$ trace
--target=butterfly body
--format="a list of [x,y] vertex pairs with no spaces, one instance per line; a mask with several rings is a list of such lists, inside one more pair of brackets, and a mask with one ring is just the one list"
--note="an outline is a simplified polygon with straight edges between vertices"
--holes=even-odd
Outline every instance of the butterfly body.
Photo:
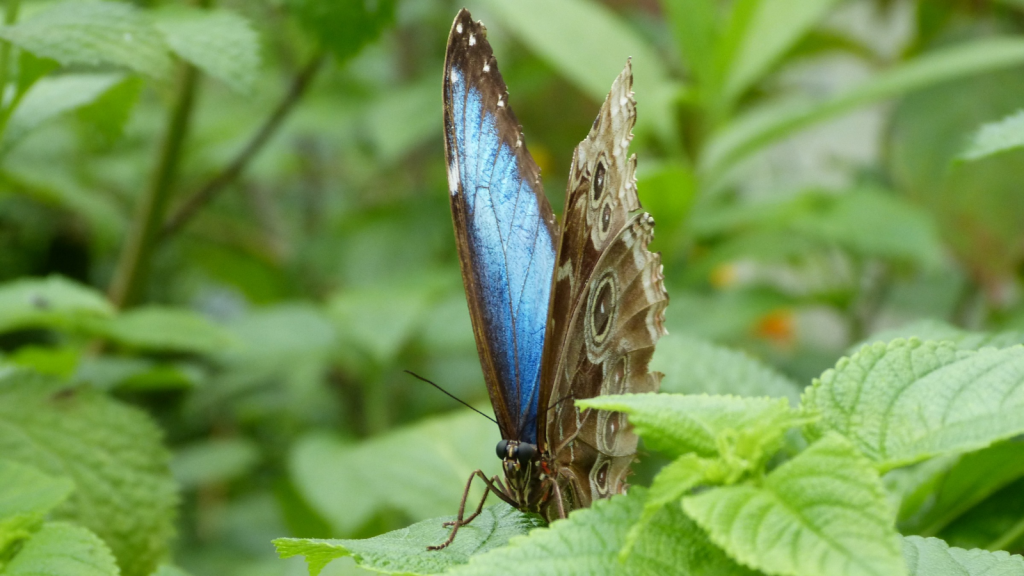
[[502,438],[497,448],[505,481],[478,474],[498,496],[522,510],[536,512],[552,521],[599,498],[622,492],[637,443],[622,414],[577,409],[574,400],[606,394],[657,391],[661,375],[647,370],[657,339],[664,333],[663,318],[666,301],[659,256],[646,250],[655,225],[649,215],[640,213],[635,184],[635,158],[627,155],[635,113],[630,65],[616,79],[591,131],[573,154],[563,223],[559,227],[543,192],[539,170],[529,153],[508,99],[508,92],[486,38],[486,29],[463,9],[456,18],[448,41],[444,79],[444,114],[450,200],[464,283],[480,360]]

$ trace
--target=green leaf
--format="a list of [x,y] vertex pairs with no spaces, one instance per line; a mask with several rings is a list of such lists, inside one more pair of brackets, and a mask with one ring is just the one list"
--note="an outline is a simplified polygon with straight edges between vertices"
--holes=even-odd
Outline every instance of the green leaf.
[[649,447],[674,457],[693,452],[702,457],[734,455],[740,458],[758,460],[772,454],[777,449],[783,434],[799,421],[786,399],[746,398],[731,396],[720,396],[668,394],[622,394],[575,401],[578,407],[620,411],[628,415],[629,422]]
[[838,0],[761,0],[756,2],[756,6],[749,18],[733,20],[738,23],[726,32],[728,43],[728,36],[736,36],[737,47],[729,64],[722,97],[731,102],[737,100],[745,91],[765,74],[791,48],[836,4]]
[[894,194],[872,189],[857,189],[832,198],[822,210],[802,214],[791,222],[789,230],[840,246],[859,256],[910,262],[929,269],[938,269],[944,261],[944,248],[935,223],[928,213]]
[[23,544],[22,548],[4,568],[3,575],[11,576],[117,576],[121,574],[115,559],[107,545],[95,534],[86,528],[65,522],[49,522]]
[[234,12],[222,9],[206,10],[182,6],[168,6],[153,12],[156,28],[162,33],[168,46],[178,55],[213,77],[223,81],[234,90],[241,93],[250,93],[260,66],[259,39],[247,20]]
[[431,303],[432,291],[421,288],[397,287],[339,291],[328,303],[328,312],[346,344],[367,353],[371,358],[380,363],[387,363],[397,354],[419,326]]
[[908,338],[915,337],[921,340],[941,340],[955,343],[959,349],[976,350],[986,347],[1004,348],[1024,343],[1024,331],[1016,330],[1010,330],[998,332],[975,332],[964,330],[941,321],[932,319],[926,319],[910,323],[898,328],[882,331],[872,335],[864,342],[853,347],[854,351],[864,345],[879,342],[886,342],[900,338]]
[[453,576],[488,575],[496,574],[519,575],[587,574],[592,576],[629,574],[630,570],[619,562],[617,556],[629,526],[639,517],[645,494],[644,490],[633,488],[628,495],[617,495],[607,499],[596,500],[591,507],[574,511],[565,520],[552,523],[549,528],[534,530],[529,536],[513,540],[509,545],[486,554],[474,556],[467,564],[450,571]]
[[190,445],[178,449],[171,463],[171,469],[175,478],[183,487],[192,488],[212,483],[225,482],[247,474],[259,463],[260,456],[259,447],[254,441],[241,437],[237,438],[213,439]]
[[381,0],[374,2],[339,2],[319,0],[286,0],[286,6],[302,26],[326,48],[332,51],[341,64],[359,52],[362,47],[376,39],[384,29],[394,22],[396,0]]
[[35,83],[29,90],[11,115],[3,139],[4,148],[8,148],[42,123],[95,102],[122,82],[124,75],[117,73],[97,73],[93,74],[69,74],[44,78]]
[[973,136],[969,144],[959,157],[959,159],[969,161],[984,158],[1014,149],[1024,148],[1024,109],[1001,120],[983,125]]
[[0,27],[0,37],[37,56],[53,59],[64,65],[84,64],[89,65],[113,64],[155,77],[164,77],[170,71],[170,61],[163,40],[142,11],[127,3],[102,1],[77,2],[70,1],[55,4],[14,25]]
[[770,143],[785,137],[803,128],[834,117],[859,107],[945,81],[1017,65],[1024,62],[1024,40],[1013,38],[988,38],[965,43],[928,53],[880,74],[863,84],[845,93],[820,102],[813,102],[805,100],[776,102],[753,109],[738,117],[713,137],[700,159],[700,172],[717,179],[735,162]]
[[166,564],[161,564],[151,576],[190,576],[189,573],[178,567]]
[[1024,559],[1019,555],[1012,555],[1004,551],[992,552],[978,549],[968,550],[951,547],[944,541],[934,538],[923,538],[916,536],[910,536],[903,539],[903,552],[910,576],[1024,576]]
[[[381,508],[397,509],[415,520],[438,516],[456,510],[468,478],[476,468],[497,469],[494,448],[500,438],[494,425],[474,412],[462,411],[456,415],[437,417],[355,444],[323,435],[310,435],[301,439],[291,452],[289,471],[299,493],[341,534],[351,534]],[[475,504],[481,496],[481,486],[478,482],[468,501]]]
[[122,345],[146,351],[190,353],[212,355],[220,353],[233,342],[229,333],[199,314],[186,309],[156,306],[147,306],[133,309],[106,322],[98,329],[108,338]]
[[768,474],[760,485],[753,484],[722,487],[682,499],[684,511],[708,532],[712,540],[743,564],[773,574],[800,576],[898,576],[906,572],[887,497],[877,473],[869,462],[845,438],[831,434]]
[[426,520],[405,528],[364,540],[331,540],[282,538],[274,540],[279,556],[284,559],[302,554],[306,558],[311,576],[315,576],[333,559],[351,555],[361,567],[379,572],[409,574],[434,574],[467,562],[471,556],[504,546],[512,537],[523,535],[544,523],[539,517],[522,513],[504,504],[484,508],[480,516],[467,526],[462,527],[452,544],[440,551],[428,551],[426,547],[444,542],[450,532],[450,528],[444,527],[443,522],[454,520],[454,516]]
[[84,128],[89,144],[107,149],[123,135],[125,127],[138,100],[145,82],[137,76],[129,76],[102,94],[92,102],[78,109],[76,115]]
[[670,103],[680,88],[670,77],[655,49],[641,36],[635,32],[610,10],[599,3],[591,0],[564,0],[554,3],[541,0],[522,0],[515,2],[489,0],[486,5],[500,17],[500,25],[509,29],[527,45],[544,58],[571,82],[597,102],[604,102],[614,80],[622,70],[628,58],[632,57],[635,93],[642,97],[643,113],[637,116],[638,125],[658,128],[664,133],[671,116]]
[[1024,477],[1024,442],[1011,440],[963,456],[952,465],[937,470],[933,478],[922,486],[923,495],[911,495],[912,500],[925,503],[924,507],[907,521],[900,524],[903,531],[919,534],[937,534],[945,527],[990,496],[1020,478]]
[[660,2],[673,29],[675,40],[679,46],[690,72],[696,80],[698,91],[703,101],[707,102],[716,94],[721,80],[721,71],[716,61],[715,46],[719,32],[718,27],[718,8],[714,0],[693,0],[686,2],[667,0]]
[[[632,575],[677,574],[689,576],[759,576],[763,574],[739,565],[720,548],[711,542],[706,532],[695,522],[684,513],[677,497],[672,504],[661,507],[646,521],[643,516],[631,529],[626,539],[634,544],[620,554],[619,558],[625,565],[622,573]],[[645,508],[645,516],[650,503],[649,499]]]
[[0,459],[0,519],[22,514],[45,515],[66,499],[74,489],[74,483],[66,478],[48,475],[33,467],[6,460]]
[[800,386],[761,361],[743,352],[716,345],[700,339],[684,335],[669,334],[658,342],[651,368],[664,374],[661,391],[666,393],[701,394],[732,394],[751,397],[758,396],[785,397],[796,403],[800,395]]
[[819,436],[831,431],[839,432],[852,441],[883,470],[913,463],[937,455],[975,450],[1024,432],[1024,346],[1001,349],[988,348],[978,351],[961,350],[949,342],[923,342],[913,339],[866,345],[851,357],[840,359],[835,368],[827,371],[804,392],[803,403],[807,409],[821,412],[821,419],[807,428],[810,436]]
[[16,371],[0,376],[0,452],[5,458],[36,467],[47,473],[66,476],[74,481],[76,490],[69,500],[55,510],[55,516],[74,520],[98,534],[114,552],[125,576],[148,576],[168,552],[177,497],[175,486],[168,469],[168,453],[161,443],[161,432],[147,415],[94,390],[69,388],[61,382],[24,371]]
[[58,276],[51,276],[44,279],[23,279],[0,285],[0,333],[26,328],[54,327],[59,328],[73,328],[91,320],[112,316],[115,312],[112,306],[101,293],[92,288],[84,286]]

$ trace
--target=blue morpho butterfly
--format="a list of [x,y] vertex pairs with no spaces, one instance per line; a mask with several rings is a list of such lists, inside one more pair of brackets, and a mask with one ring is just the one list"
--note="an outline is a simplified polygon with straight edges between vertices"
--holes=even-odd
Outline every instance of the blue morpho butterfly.
[[459,528],[477,517],[484,501],[470,517],[463,516],[470,483],[478,476],[504,501],[522,510],[538,513],[550,521],[600,498],[623,492],[638,441],[622,413],[577,409],[573,400],[609,394],[657,391],[661,375],[647,371],[656,341],[664,334],[663,321],[667,301],[659,255],[646,249],[653,233],[654,220],[640,209],[635,180],[636,157],[627,155],[635,114],[630,63],[615,80],[587,138],[575,149],[567,190],[566,211],[561,230],[544,195],[538,167],[527,150],[483,26],[464,9],[456,17],[448,41],[444,74],[444,119],[450,200],[463,278],[481,365],[502,438],[497,447],[505,478],[487,478],[479,469],[470,477],[451,536],[438,549],[451,544]]

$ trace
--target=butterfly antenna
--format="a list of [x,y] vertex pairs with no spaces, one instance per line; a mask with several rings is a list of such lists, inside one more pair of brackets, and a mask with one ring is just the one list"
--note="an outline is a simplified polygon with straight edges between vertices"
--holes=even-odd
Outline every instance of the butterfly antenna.
[[403,370],[408,374],[420,380],[429,384],[456,401],[483,416],[496,424],[498,424],[495,419],[479,410],[461,399],[455,396],[437,384],[409,370]]

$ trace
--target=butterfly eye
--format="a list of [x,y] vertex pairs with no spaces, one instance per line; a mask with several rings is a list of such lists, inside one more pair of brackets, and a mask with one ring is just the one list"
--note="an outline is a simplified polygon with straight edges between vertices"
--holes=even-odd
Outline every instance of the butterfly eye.
[[503,459],[508,455],[508,450],[509,440],[503,439],[497,444],[496,449],[496,453],[499,459]]
[[605,178],[606,170],[603,162],[598,161],[594,177],[592,189],[592,194],[595,201],[599,199],[602,195],[605,182]]
[[521,444],[517,447],[515,457],[520,463],[520,464],[525,466],[528,462],[532,461],[537,452],[536,446],[529,444]]

